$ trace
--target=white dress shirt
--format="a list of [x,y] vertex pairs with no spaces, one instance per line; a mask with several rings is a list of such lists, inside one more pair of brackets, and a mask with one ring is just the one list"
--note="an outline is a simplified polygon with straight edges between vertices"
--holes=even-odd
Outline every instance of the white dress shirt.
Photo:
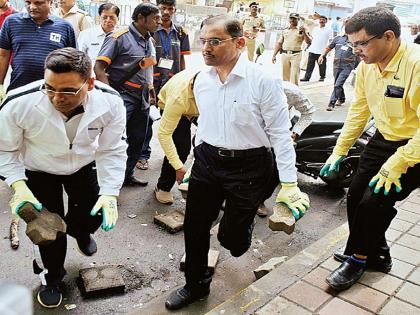
[[331,28],[327,26],[322,27],[322,28],[318,26],[319,27],[315,27],[311,35],[312,35],[312,40],[311,44],[308,49],[308,53],[309,52],[316,54],[322,54],[327,46],[329,41],[333,36],[333,32]]
[[273,77],[266,73],[261,66],[251,63],[243,53],[224,83],[221,82],[215,68],[209,67],[199,73],[194,84],[194,95],[200,114],[198,121],[198,127],[196,135],[196,145],[205,142],[216,147],[234,150],[239,150],[262,147],[273,147],[275,152],[278,171],[282,182],[297,182],[295,163],[295,153],[292,142],[290,128],[291,124],[289,118],[288,107],[281,80]]
[[78,49],[88,54],[91,59],[93,66],[95,62],[104,41],[106,34],[103,30],[101,26],[93,27],[80,32],[78,39]]

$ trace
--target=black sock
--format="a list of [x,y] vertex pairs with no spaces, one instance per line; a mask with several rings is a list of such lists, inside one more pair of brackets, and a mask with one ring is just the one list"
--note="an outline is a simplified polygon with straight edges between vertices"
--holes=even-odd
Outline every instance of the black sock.
[[354,256],[356,255],[351,255],[350,258],[352,262],[360,265],[365,265],[366,263],[366,259],[358,258]]

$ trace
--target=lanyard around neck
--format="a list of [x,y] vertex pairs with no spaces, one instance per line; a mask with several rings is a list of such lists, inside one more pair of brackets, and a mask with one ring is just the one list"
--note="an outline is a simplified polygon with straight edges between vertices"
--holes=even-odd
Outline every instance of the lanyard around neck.
[[166,32],[163,30],[158,32],[162,43],[164,57],[168,57],[170,55],[170,51],[172,38],[173,30],[171,30],[166,39],[163,33]]

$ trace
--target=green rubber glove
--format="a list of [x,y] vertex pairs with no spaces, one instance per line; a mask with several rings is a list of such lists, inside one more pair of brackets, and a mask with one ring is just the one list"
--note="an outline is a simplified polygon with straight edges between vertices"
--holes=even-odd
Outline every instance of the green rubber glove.
[[406,173],[408,167],[402,164],[400,160],[396,155],[392,155],[383,165],[379,171],[378,174],[373,177],[369,183],[369,187],[374,187],[374,193],[379,193],[382,187],[384,187],[384,195],[387,196],[392,188],[392,184],[395,186],[395,190],[398,194],[402,189],[400,179],[401,175]]
[[2,102],[6,96],[6,93],[5,93],[3,84],[0,84],[0,102]]
[[345,157],[344,155],[337,155],[333,153],[327,160],[322,168],[320,172],[320,176],[328,176],[334,171],[338,172],[339,171],[339,167],[341,162]]
[[304,215],[309,208],[310,204],[309,198],[307,194],[300,191],[299,187],[298,187],[296,182],[294,183],[281,183],[281,189],[276,198],[276,203],[284,203],[291,211],[296,220],[297,220],[304,216]]
[[103,212],[98,214],[103,216],[102,228],[104,231],[108,231],[112,230],[115,226],[118,218],[117,199],[115,196],[103,195],[98,198],[96,203],[90,213],[91,216],[95,216],[101,210]]
[[13,215],[18,215],[21,208],[25,203],[29,202],[34,206],[36,210],[41,211],[42,209],[42,205],[35,197],[31,191],[27,186],[25,180],[19,180],[11,184],[11,185],[15,192],[9,204]]

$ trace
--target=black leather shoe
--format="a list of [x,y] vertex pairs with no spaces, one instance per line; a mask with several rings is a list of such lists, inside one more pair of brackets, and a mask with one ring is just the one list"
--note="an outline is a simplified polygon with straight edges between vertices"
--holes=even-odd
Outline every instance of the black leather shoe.
[[307,82],[311,79],[302,78],[301,80],[300,78],[300,82]]
[[198,290],[193,291],[185,288],[185,287],[176,290],[170,294],[165,303],[165,307],[170,310],[176,310],[181,308],[201,299],[202,299],[208,295],[210,291],[209,286],[206,286],[205,288]]
[[[393,264],[392,259],[389,253],[382,256],[374,256],[368,257],[366,265],[366,268],[385,273],[389,273],[391,271]],[[350,258],[350,256],[344,254],[337,251],[333,255],[333,256],[336,261],[343,262]]]
[[90,233],[89,235],[76,238],[77,244],[81,253],[86,256],[90,256],[94,255],[97,251],[97,245],[95,241],[91,236]]
[[141,186],[143,187],[148,185],[148,182],[146,181],[142,181],[137,178],[133,176],[132,177],[126,178],[124,181],[123,186]]
[[336,290],[344,290],[350,287],[360,279],[365,270],[365,266],[354,261],[350,258],[345,261],[326,278],[326,282],[327,282],[329,286]]
[[59,307],[62,302],[62,294],[60,289],[58,285],[54,285],[52,286],[41,286],[40,290],[39,290],[37,295],[37,299],[40,304],[41,305],[46,308],[54,308]]

